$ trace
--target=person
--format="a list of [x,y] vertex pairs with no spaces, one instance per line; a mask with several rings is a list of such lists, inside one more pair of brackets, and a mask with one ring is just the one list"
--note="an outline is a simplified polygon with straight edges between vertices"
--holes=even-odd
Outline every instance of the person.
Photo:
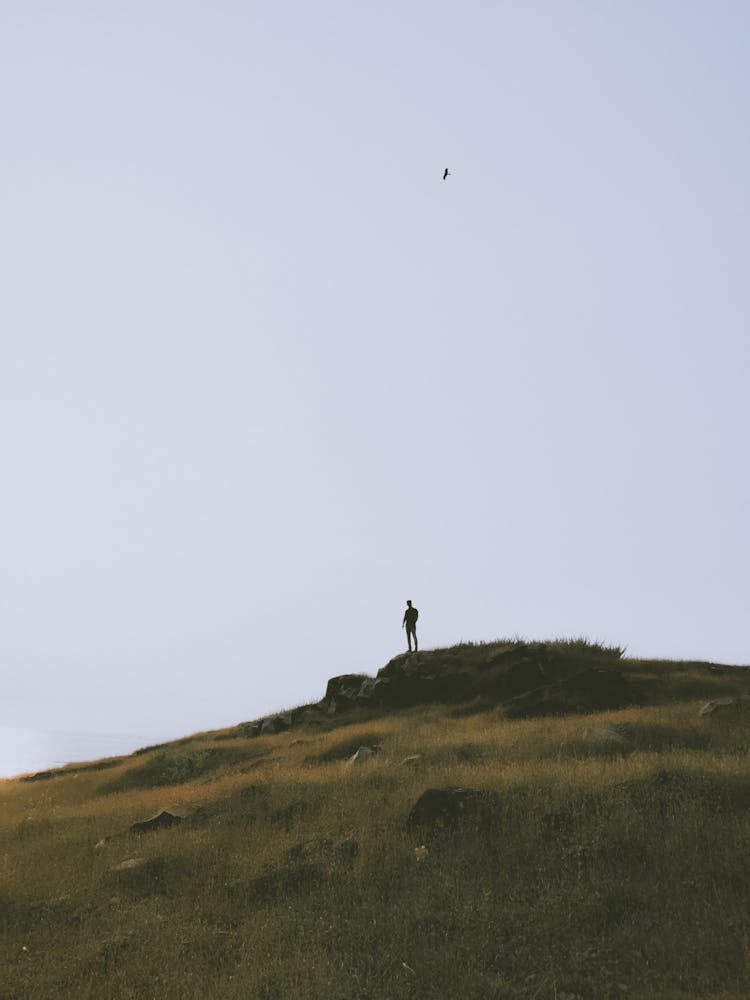
[[418,617],[418,610],[412,606],[412,600],[407,600],[407,607],[403,617],[402,626],[406,628],[408,647],[409,652],[412,652],[411,639],[414,638],[414,652],[418,652],[418,647],[416,631],[416,624]]

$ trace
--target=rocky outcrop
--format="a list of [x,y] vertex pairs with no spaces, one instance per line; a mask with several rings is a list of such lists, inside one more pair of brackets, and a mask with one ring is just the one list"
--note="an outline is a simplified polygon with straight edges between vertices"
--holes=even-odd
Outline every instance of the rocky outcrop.
[[379,670],[375,678],[352,673],[330,679],[322,705],[330,712],[369,706],[387,709],[407,708],[417,704],[466,702],[475,699],[508,705],[508,716],[516,717],[574,712],[587,712],[620,707],[637,702],[637,694],[620,672],[609,667],[586,667],[558,654],[546,643],[530,644],[519,643],[493,652],[483,658],[444,650],[399,655]]
[[576,648],[572,653],[563,643],[512,643],[467,644],[452,648],[400,654],[388,662],[374,677],[360,673],[349,673],[331,677],[321,702],[238,726],[234,732],[236,736],[274,734],[304,722],[313,723],[328,716],[366,709],[388,711],[431,703],[475,703],[480,706],[505,705],[508,718],[598,711],[622,707],[639,701],[638,693],[617,668],[620,650]]

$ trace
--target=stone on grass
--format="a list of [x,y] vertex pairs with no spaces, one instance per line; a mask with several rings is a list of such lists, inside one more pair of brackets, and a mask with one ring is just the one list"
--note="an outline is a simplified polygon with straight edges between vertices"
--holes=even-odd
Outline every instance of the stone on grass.
[[119,872],[133,870],[142,867],[146,862],[146,858],[130,858],[124,860],[111,868],[112,871]]
[[356,752],[348,759],[348,763],[362,763],[370,759],[375,755],[376,751],[375,747],[365,746],[360,746]]
[[172,812],[163,810],[148,819],[133,823],[129,828],[131,832],[141,834],[167,828],[182,822],[182,817]]
[[724,696],[709,701],[703,705],[699,711],[700,716],[712,715],[718,712],[723,712],[728,709],[736,708],[740,708],[740,699],[735,696]]
[[586,728],[582,731],[582,735],[587,744],[600,751],[618,754],[625,756],[634,753],[635,747],[632,741],[614,726],[597,726]]

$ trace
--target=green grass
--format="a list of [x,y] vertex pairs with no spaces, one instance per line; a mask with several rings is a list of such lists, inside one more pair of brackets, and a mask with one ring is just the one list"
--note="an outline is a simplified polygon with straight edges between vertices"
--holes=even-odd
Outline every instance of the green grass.
[[[333,718],[269,737],[205,733],[112,762],[65,768],[42,780],[0,782],[0,997],[4,1000],[167,998],[386,1000],[564,998],[737,998],[750,996],[750,777],[750,712],[698,717],[704,698],[750,691],[750,677],[738,669],[711,673],[705,665],[633,661],[581,644],[580,659],[610,655],[644,684],[649,704],[596,715],[506,720],[498,707],[457,715],[455,706],[431,705],[378,716]],[[491,829],[407,834],[405,818],[424,789],[438,786],[466,786],[495,792],[500,806]],[[181,825],[138,837],[127,833],[130,824],[168,806],[191,807]],[[635,748],[629,756],[605,752],[583,733],[595,726],[617,726]],[[356,767],[344,759],[361,744],[379,744],[377,757]],[[400,762],[414,753],[422,758],[409,766]]]

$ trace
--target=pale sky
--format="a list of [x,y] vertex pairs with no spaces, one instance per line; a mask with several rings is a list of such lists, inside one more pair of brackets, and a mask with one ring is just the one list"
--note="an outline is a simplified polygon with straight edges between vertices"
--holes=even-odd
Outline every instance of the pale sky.
[[111,738],[88,757],[227,725],[323,696],[327,677],[352,670],[372,673],[406,645],[400,624],[407,597],[420,609],[419,640],[426,647],[515,635],[537,638],[578,635],[627,646],[629,655],[750,663],[747,603],[750,574],[750,475],[747,462],[750,209],[750,5],[710,0],[388,2],[0,0],[0,457],[0,550],[1,775],[84,756],[81,740]]

